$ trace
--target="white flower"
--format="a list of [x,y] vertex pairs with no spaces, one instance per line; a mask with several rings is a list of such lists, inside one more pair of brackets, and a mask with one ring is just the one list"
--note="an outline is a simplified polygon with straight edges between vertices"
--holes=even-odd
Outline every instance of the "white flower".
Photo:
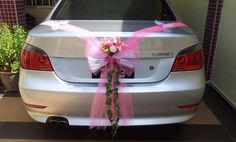
[[60,26],[58,25],[56,25],[50,28],[53,30],[59,30],[60,28]]
[[53,24],[51,29],[54,30],[60,30],[70,22],[67,20],[65,21],[60,21],[54,24]]
[[117,47],[120,52],[122,51],[122,46],[119,46]]
[[117,51],[117,47],[113,45],[113,46],[110,47],[110,52],[112,53],[116,53]]
[[113,37],[113,43],[116,44],[117,44],[117,38]]

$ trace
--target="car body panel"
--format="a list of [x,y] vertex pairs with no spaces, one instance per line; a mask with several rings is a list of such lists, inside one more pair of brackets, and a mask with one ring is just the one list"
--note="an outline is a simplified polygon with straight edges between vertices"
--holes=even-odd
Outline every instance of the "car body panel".
[[[200,70],[198,71],[183,72],[177,73],[172,73],[163,81],[157,83],[135,84],[130,84],[121,92],[131,94],[133,99],[134,109],[134,120],[130,121],[130,125],[145,125],[153,121],[153,125],[156,120],[168,118],[173,121],[162,121],[156,124],[163,124],[174,123],[175,120],[184,121],[191,118],[196,112],[196,108],[192,109],[180,109],[178,106],[194,104],[199,104],[201,100],[205,86],[205,81],[201,79],[204,74],[204,70]],[[67,118],[73,125],[89,125],[89,118],[92,101],[92,99],[95,94],[97,88],[96,84],[90,84],[70,83],[63,81],[53,72],[29,71],[21,69],[21,76],[19,84],[21,94],[24,102],[28,103],[48,106],[44,109],[39,109],[27,108],[28,112],[30,112],[34,119],[38,119],[45,123],[48,116],[61,116]],[[40,119],[37,117],[43,117],[44,114],[45,119]],[[178,117],[183,118],[187,118],[182,120]],[[140,120],[144,120],[147,119],[147,122]],[[77,123],[72,123],[76,120]],[[134,123],[139,122],[141,123]]]

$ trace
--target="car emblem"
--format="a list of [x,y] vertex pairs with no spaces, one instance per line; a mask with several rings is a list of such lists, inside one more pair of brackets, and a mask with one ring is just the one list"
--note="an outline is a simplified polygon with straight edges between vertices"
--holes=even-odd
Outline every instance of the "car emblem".
[[173,52],[153,52],[152,55],[152,57],[172,57],[173,56]]

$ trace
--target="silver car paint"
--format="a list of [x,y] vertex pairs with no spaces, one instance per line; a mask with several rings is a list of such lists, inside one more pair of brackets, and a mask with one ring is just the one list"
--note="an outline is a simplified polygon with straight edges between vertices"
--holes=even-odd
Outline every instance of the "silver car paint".
[[[205,81],[203,80],[204,70],[200,70],[198,71],[172,73],[163,81],[156,83],[134,84],[129,84],[125,92],[132,94],[134,106],[134,119],[130,121],[128,125],[142,125],[165,124],[181,122],[188,120],[193,117],[196,112],[196,108],[192,109],[181,109],[176,106],[179,106],[200,103],[203,93],[205,85]],[[70,83],[63,81],[53,72],[32,71],[21,69],[21,75],[19,85],[23,101],[28,103],[45,105],[48,107],[44,109],[27,109],[29,113],[34,119],[45,123],[49,116],[61,116],[67,118],[70,125],[89,125],[89,117],[92,99],[96,91],[96,84],[88,84]]]

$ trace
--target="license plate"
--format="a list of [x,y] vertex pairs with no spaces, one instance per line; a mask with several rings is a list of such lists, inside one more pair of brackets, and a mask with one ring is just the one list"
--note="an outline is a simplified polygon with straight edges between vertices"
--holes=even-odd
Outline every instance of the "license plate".
[[[132,76],[128,76],[127,74],[125,74],[124,79],[134,79],[135,73],[134,72],[130,75]],[[101,72],[99,72],[99,73],[95,75],[95,74],[92,73],[92,79],[99,79],[101,75]]]

